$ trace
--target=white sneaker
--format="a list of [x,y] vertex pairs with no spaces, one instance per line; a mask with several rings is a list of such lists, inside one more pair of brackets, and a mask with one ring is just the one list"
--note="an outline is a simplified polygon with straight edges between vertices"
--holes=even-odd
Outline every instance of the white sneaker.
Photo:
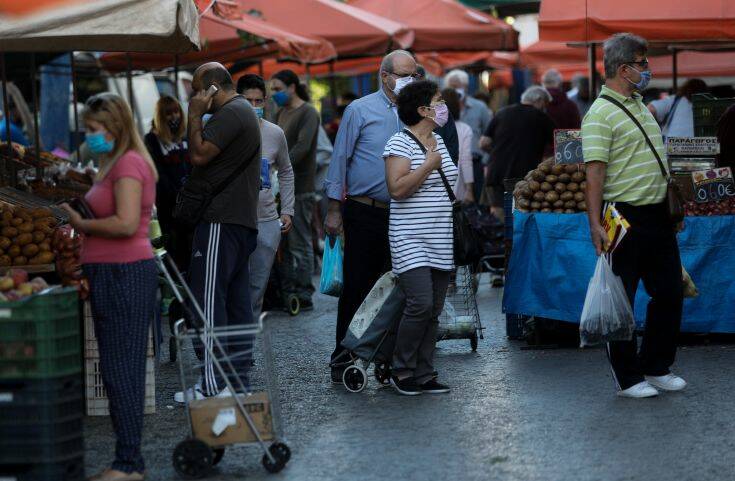
[[229,388],[230,387],[225,387],[223,390],[218,393],[215,397],[217,398],[221,398],[232,397],[233,395]]
[[[187,396],[189,400],[198,400],[203,399],[206,397],[203,391],[200,383],[196,383],[192,388],[187,389],[188,396]],[[184,392],[176,392],[174,396],[174,401],[180,404],[184,404],[185,401],[184,396]]]
[[645,398],[657,396],[659,393],[656,389],[647,382],[643,381],[627,389],[618,391],[617,396],[632,398]]
[[659,389],[667,391],[679,391],[684,389],[687,385],[686,381],[680,377],[673,374],[674,373],[670,373],[663,376],[645,376],[645,379],[652,385]]

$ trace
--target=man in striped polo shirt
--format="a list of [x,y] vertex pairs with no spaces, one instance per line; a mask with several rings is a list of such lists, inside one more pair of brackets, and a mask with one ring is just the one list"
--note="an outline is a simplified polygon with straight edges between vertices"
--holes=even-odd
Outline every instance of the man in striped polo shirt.
[[[608,39],[604,45],[604,60],[606,83],[600,95],[590,108],[582,123],[583,149],[587,172],[587,202],[592,241],[599,256],[604,251],[607,235],[601,224],[602,203],[613,203],[631,225],[631,229],[612,255],[612,269],[622,280],[632,305],[640,280],[652,298],[648,305],[646,324],[640,354],[635,334],[632,340],[608,343],[607,350],[619,395],[636,398],[656,396],[659,390],[677,391],[685,387],[687,382],[670,372],[676,353],[676,342],[680,327],[683,300],[681,266],[676,236],[677,227],[669,220],[665,203],[667,183],[656,155],[646,139],[647,135],[667,170],[665,152],[660,129],[655,119],[643,103],[640,92],[645,89],[651,77],[646,56],[648,42],[637,36],[623,32]],[[645,132],[639,128],[618,103],[633,115]]]

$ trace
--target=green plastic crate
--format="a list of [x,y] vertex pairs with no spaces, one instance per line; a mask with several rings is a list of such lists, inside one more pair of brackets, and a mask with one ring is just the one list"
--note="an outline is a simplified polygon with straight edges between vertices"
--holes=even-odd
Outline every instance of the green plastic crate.
[[18,302],[0,303],[0,378],[12,379],[19,378],[28,378],[33,379],[79,373],[82,367],[81,360],[81,346],[78,292],[74,288],[58,288],[44,294],[36,295]]

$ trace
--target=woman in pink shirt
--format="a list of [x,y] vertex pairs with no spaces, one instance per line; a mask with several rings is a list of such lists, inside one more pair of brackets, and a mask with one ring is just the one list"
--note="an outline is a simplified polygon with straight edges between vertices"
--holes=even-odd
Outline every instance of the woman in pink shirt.
[[154,203],[157,174],[155,167],[134,125],[131,111],[123,99],[114,94],[102,94],[90,98],[82,115],[86,128],[86,142],[90,150],[100,157],[100,169],[93,186],[85,197],[94,218],[87,219],[65,204],[72,226],[86,235],[81,257],[84,272],[90,283],[90,297],[95,330],[100,352],[100,368],[110,405],[110,414],[117,439],[115,459],[110,468],[89,479],[108,481],[138,481],[144,479],[144,464],[140,449],[143,420],[146,351],[150,322],[154,316],[156,303],[157,271],[148,234],[151,210]]

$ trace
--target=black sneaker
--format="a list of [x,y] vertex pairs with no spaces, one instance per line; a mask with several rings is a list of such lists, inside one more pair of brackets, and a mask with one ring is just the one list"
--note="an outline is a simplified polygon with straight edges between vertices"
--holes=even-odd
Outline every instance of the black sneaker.
[[415,381],[414,378],[408,378],[403,380],[399,380],[396,376],[391,376],[390,383],[399,394],[409,396],[414,396],[422,394],[422,390]]
[[450,391],[449,386],[440,383],[435,379],[431,379],[420,386],[420,389],[425,393],[434,394],[449,393]]

